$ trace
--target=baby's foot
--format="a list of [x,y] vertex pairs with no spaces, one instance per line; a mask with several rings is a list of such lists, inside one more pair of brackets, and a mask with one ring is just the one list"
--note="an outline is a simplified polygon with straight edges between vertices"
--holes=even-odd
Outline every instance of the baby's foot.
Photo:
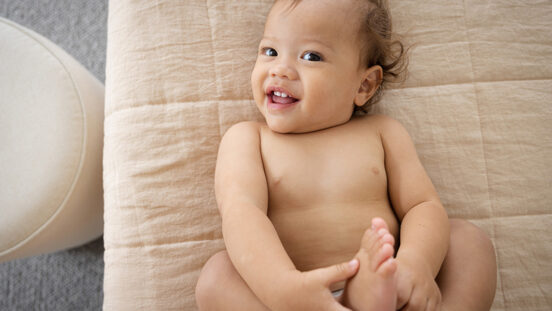
[[376,218],[372,220],[372,228],[367,230],[362,239],[360,249],[356,256],[360,263],[359,272],[347,283],[344,294],[343,301],[345,305],[355,310],[395,310],[396,304],[396,294],[395,273],[397,269],[397,264],[393,256],[394,237],[389,233],[386,223],[380,218]]

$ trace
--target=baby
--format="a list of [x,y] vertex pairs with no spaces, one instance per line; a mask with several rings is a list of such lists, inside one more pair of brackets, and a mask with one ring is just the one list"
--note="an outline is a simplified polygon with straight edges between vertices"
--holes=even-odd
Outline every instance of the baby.
[[354,112],[373,103],[389,76],[396,75],[401,62],[402,47],[398,58],[391,53],[390,22],[386,8],[379,0],[277,0],[269,13],[251,79],[254,99],[266,123],[250,122],[239,123],[228,130],[220,145],[215,178],[215,187],[226,250],[213,256],[204,266],[196,288],[196,301],[201,310],[471,310],[489,310],[494,297],[496,278],[494,250],[490,241],[481,230],[465,221],[449,219],[430,180],[418,159],[413,143],[401,123],[382,115],[355,116]]

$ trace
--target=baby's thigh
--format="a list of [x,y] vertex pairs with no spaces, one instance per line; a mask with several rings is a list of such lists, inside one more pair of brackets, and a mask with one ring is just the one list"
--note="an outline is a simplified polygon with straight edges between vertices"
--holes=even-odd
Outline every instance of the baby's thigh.
[[490,239],[483,230],[469,222],[461,219],[450,219],[451,235],[449,249],[444,261],[440,272],[436,280],[442,295],[443,309],[450,309],[454,306],[464,306],[466,310],[489,310],[495,294],[497,276],[496,269],[496,260],[494,248]]
[[243,279],[234,267],[228,255],[227,251],[221,251],[212,256],[203,267],[195,291],[197,305],[200,310],[226,310],[230,311],[235,310],[268,310],[250,289]]

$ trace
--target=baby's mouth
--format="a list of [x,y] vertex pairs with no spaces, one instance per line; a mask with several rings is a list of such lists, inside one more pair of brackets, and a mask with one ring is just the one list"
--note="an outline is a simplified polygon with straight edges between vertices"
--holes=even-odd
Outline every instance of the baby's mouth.
[[276,91],[272,91],[272,92],[268,94],[269,100],[273,103],[281,104],[285,105],[294,103],[295,102],[299,100],[295,98],[294,98],[287,94],[283,92]]

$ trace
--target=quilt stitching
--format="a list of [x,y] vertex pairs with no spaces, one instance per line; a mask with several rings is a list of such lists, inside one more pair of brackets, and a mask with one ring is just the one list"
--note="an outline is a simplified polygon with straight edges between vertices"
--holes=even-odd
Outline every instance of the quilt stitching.
[[[472,82],[477,110],[477,114],[481,139],[481,145],[485,169],[485,179],[487,186],[487,196],[490,206],[490,210],[492,230],[492,237],[493,241],[496,240],[496,227],[494,219],[494,205],[491,199],[489,178],[488,177],[489,172],[488,167],[488,161],[485,146],[485,141],[482,127],[481,118],[480,101],[477,86],[477,82],[475,82],[475,72],[473,60],[472,45],[472,41],[470,40],[470,36],[467,18],[466,0],[462,0],[464,15],[463,17],[466,34],[466,38],[468,43],[468,52],[470,60]],[[506,296],[504,292],[503,279],[500,267],[501,261],[499,252],[495,250],[495,254],[497,259],[497,273],[498,274],[497,282],[500,282],[500,289],[502,296],[504,306],[506,302]],[[494,242],[495,246],[496,248],[496,242]],[[496,301],[497,296],[495,296]]]

